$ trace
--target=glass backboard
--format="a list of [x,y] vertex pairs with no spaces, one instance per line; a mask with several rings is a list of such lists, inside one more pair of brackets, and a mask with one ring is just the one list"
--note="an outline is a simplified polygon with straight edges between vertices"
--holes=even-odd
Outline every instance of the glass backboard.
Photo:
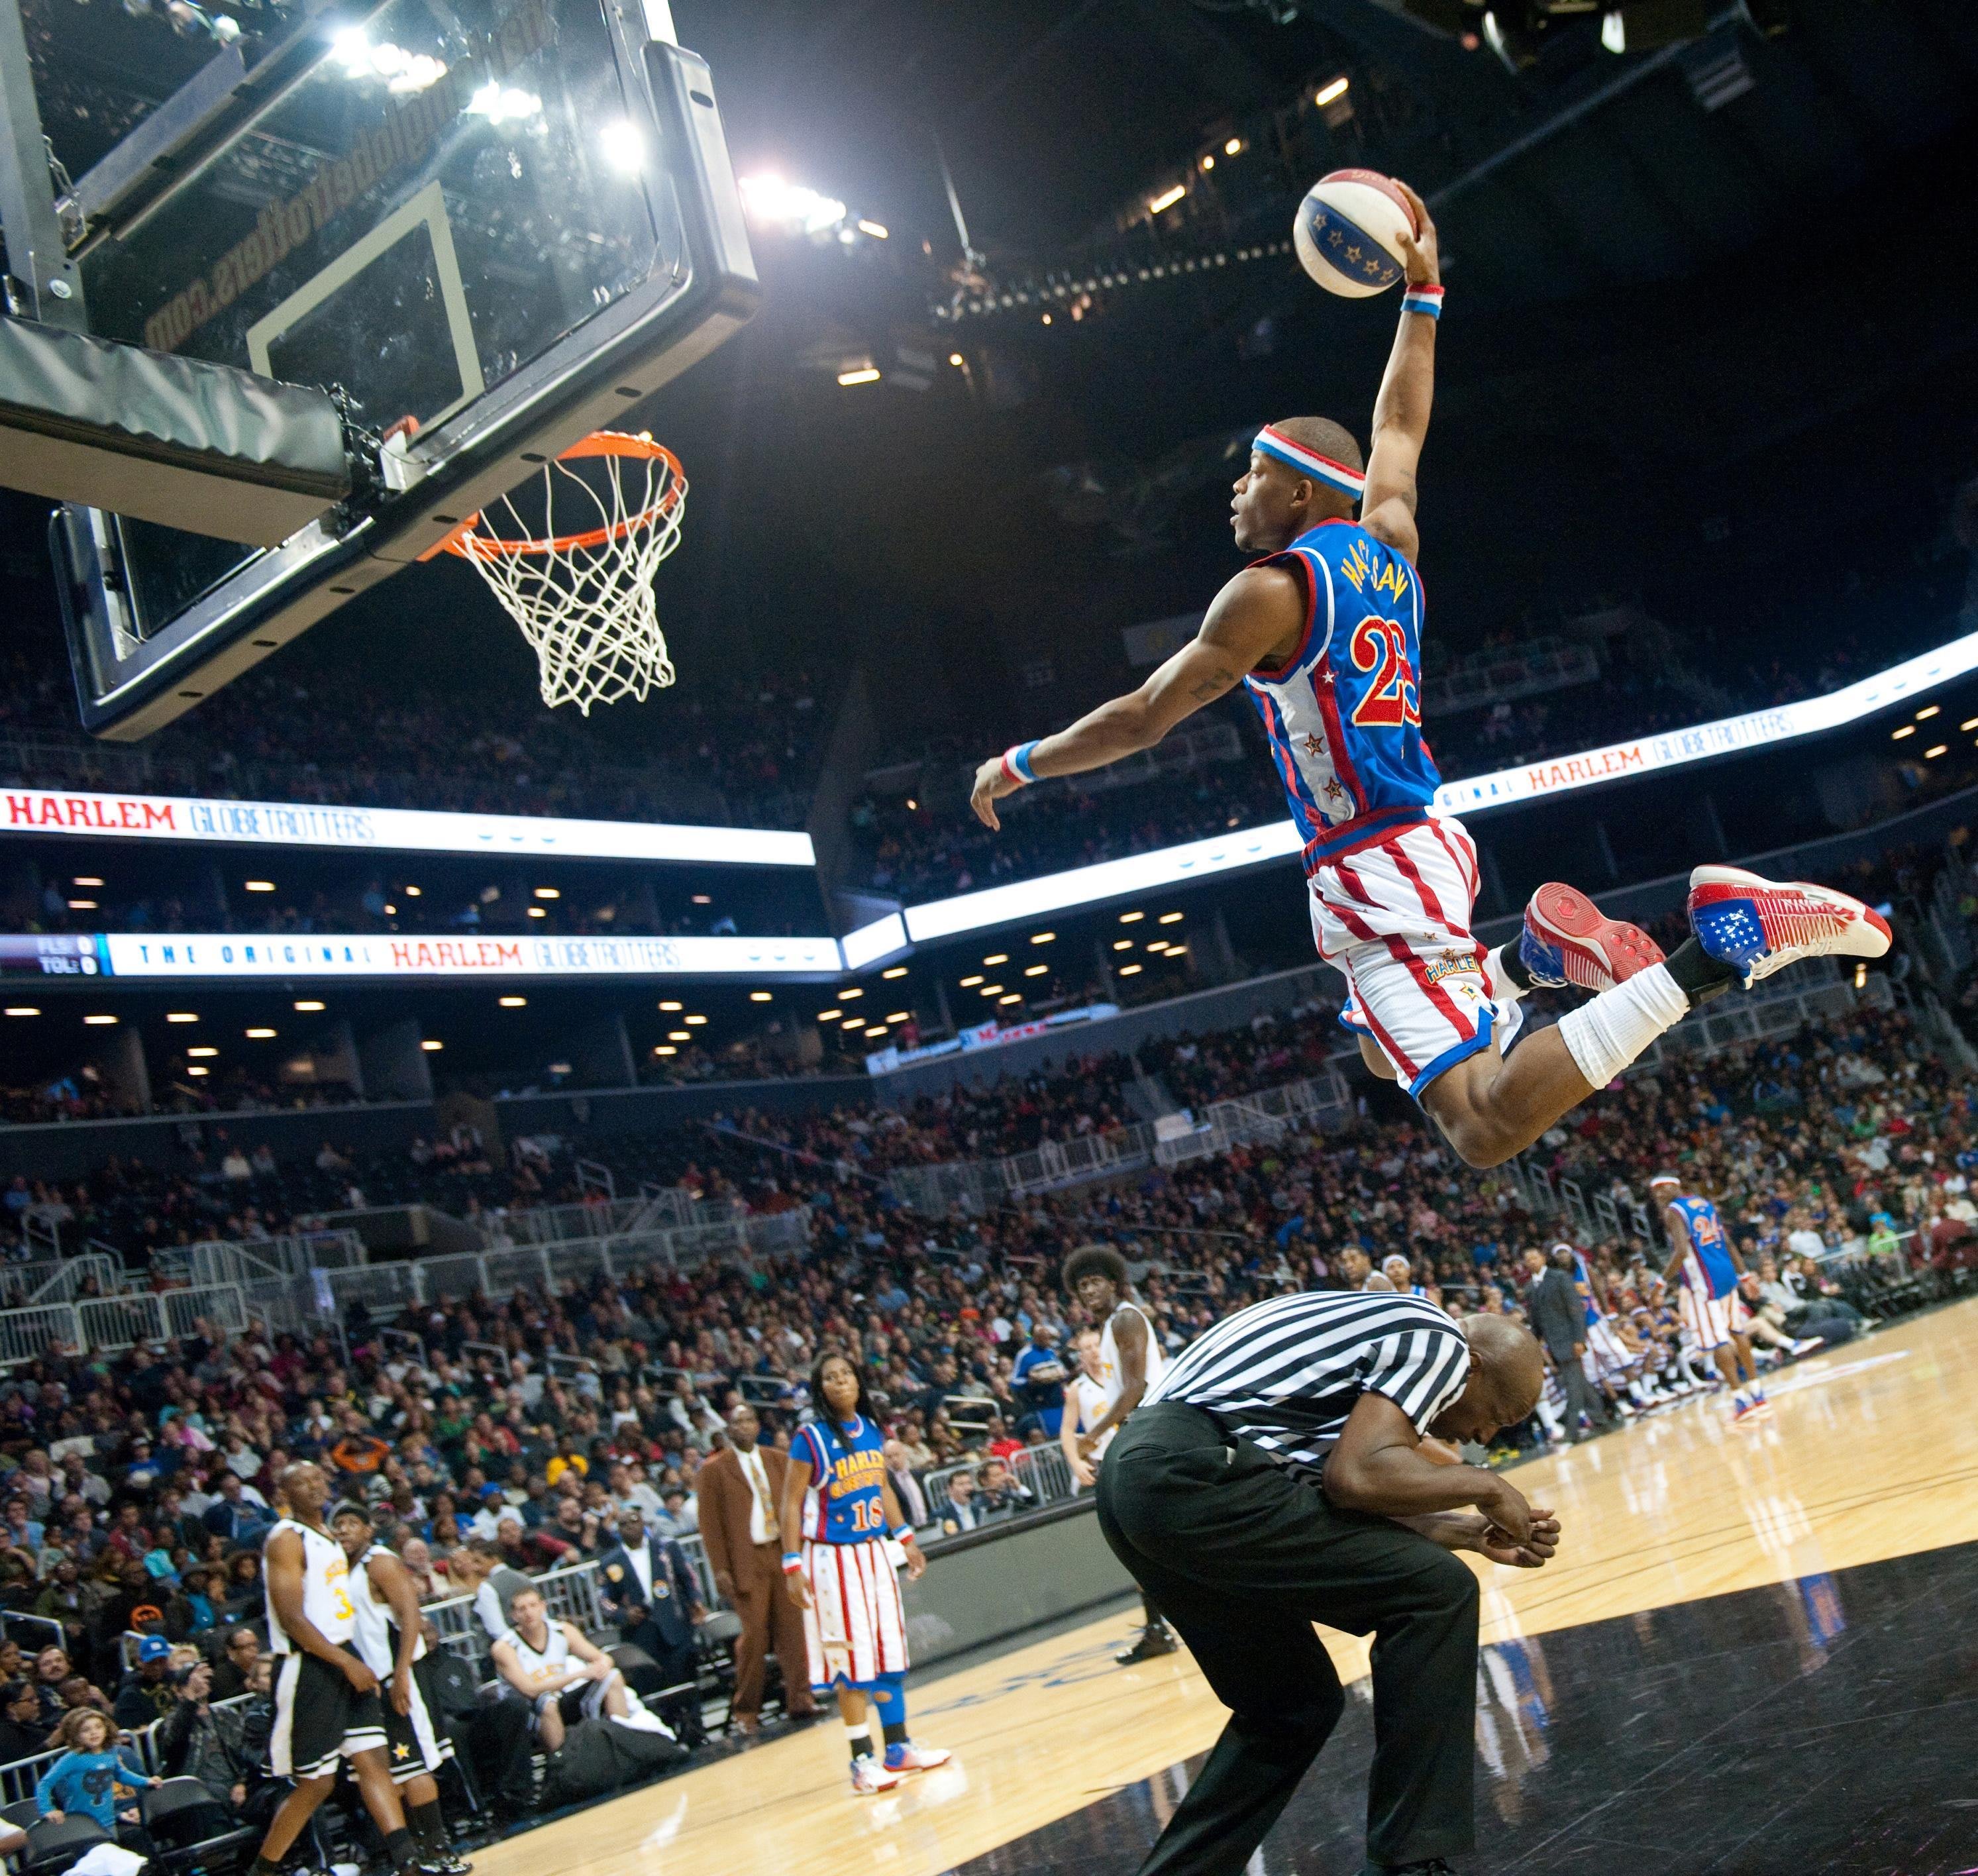
[[[364,445],[359,496],[276,548],[260,551],[83,509],[64,510],[55,528],[86,725],[100,734],[130,738],[169,720],[355,593],[391,574],[541,460],[610,421],[716,344],[753,310],[754,276],[706,66],[653,31],[654,18],[620,0],[393,0],[266,15],[260,38],[205,48],[250,75],[189,148],[184,174],[104,214],[76,243],[88,329],[97,336],[234,366],[338,395]],[[45,131],[64,165],[118,160],[98,149],[104,107],[74,77],[115,67],[90,38],[113,35],[127,59],[148,25],[182,64],[184,40],[158,20],[71,0],[34,0],[55,35],[35,37]],[[202,108],[198,71],[127,122],[131,146]],[[240,45],[283,61],[279,81],[256,91]],[[376,452],[375,439],[416,419],[403,452]]]

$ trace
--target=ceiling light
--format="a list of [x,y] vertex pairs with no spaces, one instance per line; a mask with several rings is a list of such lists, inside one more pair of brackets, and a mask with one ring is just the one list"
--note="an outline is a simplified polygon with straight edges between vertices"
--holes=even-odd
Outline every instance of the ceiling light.
[[1117,974],[1123,977],[1138,974],[1142,971],[1143,967],[1138,964],[1131,964],[1120,967]]
[[519,995],[504,995],[498,999],[498,1006],[505,1008],[517,1008],[526,1007],[527,998]]
[[189,1077],[197,1078],[207,1076],[210,1071],[203,1065],[195,1064],[188,1065],[186,1072]]
[[1205,173],[1212,170],[1215,166],[1215,156],[1212,154],[1206,154],[1200,158],[1200,167]]
[[973,988],[981,984],[984,981],[983,976],[978,973],[964,978],[959,981],[961,988]]
[[277,1033],[274,1028],[266,1027],[252,1027],[245,1030],[244,1034],[246,1038],[257,1040],[275,1038]]
[[692,1041],[691,1032],[685,1029],[666,1031],[668,1040],[676,1043]]
[[698,905],[706,905],[711,904],[711,896],[706,894],[696,894],[691,896],[691,903]]
[[534,889],[534,897],[539,900],[553,901],[561,898],[560,889],[550,887],[539,887]]
[[816,1020],[821,1023],[838,1021],[843,1017],[844,1013],[841,1008],[832,1007],[819,1012]]
[[1901,726],[1892,733],[1892,739],[1900,739],[1912,735],[1915,733],[1915,726],[1913,723]]
[[1185,914],[1179,910],[1161,915],[1158,921],[1160,925],[1165,925],[1180,921],[1184,918]]
[[422,888],[415,885],[406,885],[402,888],[402,895],[408,898],[422,896]]
[[888,1034],[884,1025],[874,1025],[864,1027],[863,1033],[868,1037],[882,1037]]
[[1940,713],[1940,705],[1933,704],[1917,710],[1915,714],[1917,720],[1922,721],[1933,717]]
[[738,184],[745,210],[752,220],[792,233],[819,233],[845,220],[846,204],[802,186],[789,184],[772,174],[742,177]]
[[987,998],[997,996],[1002,993],[1004,987],[998,984],[984,985],[978,993],[982,996]]
[[445,1045],[441,1041],[429,1038],[422,1040],[420,1044],[422,1051],[432,1053],[442,1051]]
[[993,967],[1000,965],[1008,961],[1007,954],[994,954],[985,957],[983,961],[985,966]]
[[890,1014],[883,1020],[888,1024],[901,1023],[911,1020],[911,1012],[905,1011]]
[[903,965],[890,968],[882,972],[882,978],[890,980],[902,978],[908,974],[908,968]]
[[1149,214],[1158,215],[1179,202],[1186,193],[1185,185],[1177,183],[1149,200],[1148,206]]
[[949,356],[948,362],[951,367],[961,367],[964,362],[963,355],[955,352]]
[[180,1011],[168,1013],[165,1019],[168,1024],[177,1024],[195,1023],[200,1020],[196,1013]]
[[862,988],[854,987],[843,989],[838,993],[840,1001],[862,998],[865,993]]
[[383,913],[388,916],[395,915],[398,909],[396,905],[387,903],[383,908]]
[[1244,147],[1241,137],[1232,136],[1226,141],[1223,147],[1223,154],[1226,156],[1232,157],[1240,153]]
[[302,1000],[294,1002],[293,1007],[298,1012],[309,1013],[321,1012],[326,1007],[323,1001],[315,1000]]
[[767,1002],[772,1000],[772,994],[766,991],[759,991],[749,993],[750,1001],[759,1003]]
[[547,915],[546,909],[541,907],[532,905],[527,908],[527,917],[540,919],[547,918]]
[[198,1046],[188,1048],[186,1052],[188,1058],[210,1058],[217,1057],[220,1052],[217,1047],[208,1046]]
[[679,1053],[676,1047],[663,1044],[654,1046],[653,1052],[656,1056],[670,1057]]
[[68,909],[92,911],[98,908],[98,901],[89,898],[74,898],[67,901]]
[[1046,944],[1054,941],[1057,935],[1054,931],[1044,931],[1033,935],[1029,941],[1034,945]]
[[836,382],[841,386],[847,387],[877,382],[882,379],[882,373],[876,367],[868,366],[844,371],[837,374]]
[[683,1003],[676,1000],[662,1000],[657,1006],[661,1012],[679,1012],[683,1009]]
[[263,893],[273,892],[276,890],[275,883],[269,881],[250,879],[243,882],[245,890],[250,892]]
[[1020,994],[1012,992],[1002,996],[998,999],[999,1005],[1007,1005],[1020,1002],[1023,1000]]
[[1115,951],[1131,950],[1133,947],[1133,941],[1130,939],[1122,939],[1113,941],[1112,948]]
[[889,238],[889,230],[884,226],[870,220],[861,218],[856,224],[858,230],[874,239],[885,240]]
[[1926,759],[1933,759],[1946,753],[1947,745],[1939,745],[1926,750]]
[[1133,911],[1120,915],[1119,922],[1124,923],[1136,922],[1143,919],[1146,915],[1143,911]]
[[102,887],[105,882],[102,878],[94,876],[78,876],[73,879],[72,884],[78,888],[94,888]]
[[38,1016],[41,1013],[38,1007],[28,1006],[8,1006],[4,1011],[8,1017],[31,1017]]
[[1350,87],[1350,79],[1342,74],[1328,82],[1315,94],[1314,101],[1316,105],[1322,107],[1345,94]]
[[557,1076],[568,1076],[573,1072],[571,1066],[568,1062],[554,1062],[548,1065],[547,1073]]
[[685,1017],[683,1021],[689,1027],[704,1026],[709,1021],[706,1015],[692,1014]]
[[98,1014],[85,1015],[83,1019],[84,1024],[92,1026],[112,1026],[117,1024],[119,1018],[114,1014]]

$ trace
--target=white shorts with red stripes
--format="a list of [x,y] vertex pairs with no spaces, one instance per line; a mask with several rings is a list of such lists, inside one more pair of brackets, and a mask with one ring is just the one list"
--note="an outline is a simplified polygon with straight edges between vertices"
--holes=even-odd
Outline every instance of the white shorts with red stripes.
[[905,1672],[908,1666],[903,1607],[895,1567],[886,1540],[878,1539],[840,1544],[805,1541],[800,1554],[811,1604],[803,1613],[809,1678],[813,1690],[820,1693],[839,1686],[857,1688],[872,1686],[883,1676]]
[[[1437,1077],[1458,1062],[1490,1047],[1500,1023],[1470,919],[1479,882],[1477,849],[1466,829],[1454,817],[1432,816],[1317,865],[1308,877],[1314,938],[1320,955],[1345,975],[1351,1001],[1341,1021],[1371,1037],[1411,1094],[1417,1097]],[[1506,1043],[1517,1016],[1514,1004],[1503,1014]]]
[[1728,1344],[1733,1337],[1742,1335],[1750,1322],[1750,1313],[1742,1297],[1735,1291],[1722,1298],[1710,1296],[1686,1282],[1679,1291],[1678,1302],[1679,1318],[1692,1334],[1701,1352],[1711,1352]]

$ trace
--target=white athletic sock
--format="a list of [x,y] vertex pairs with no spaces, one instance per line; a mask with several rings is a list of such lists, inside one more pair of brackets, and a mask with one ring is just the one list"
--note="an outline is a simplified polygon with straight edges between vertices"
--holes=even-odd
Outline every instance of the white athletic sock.
[[1655,1041],[1689,1013],[1689,999],[1662,964],[1654,965],[1568,1013],[1558,1024],[1559,1034],[1585,1079],[1596,1090],[1608,1086]]
[[1484,951],[1484,972],[1487,988],[1493,1001],[1507,1011],[1521,999],[1528,987],[1517,984],[1503,968],[1500,959],[1500,947],[1490,947]]

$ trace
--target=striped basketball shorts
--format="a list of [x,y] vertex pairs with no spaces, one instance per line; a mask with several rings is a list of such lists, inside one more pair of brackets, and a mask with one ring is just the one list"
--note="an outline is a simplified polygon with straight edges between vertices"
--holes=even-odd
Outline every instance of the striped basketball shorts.
[[877,1538],[842,1543],[805,1541],[801,1550],[802,1567],[810,1600],[803,1616],[809,1677],[813,1691],[822,1694],[838,1687],[868,1688],[885,1676],[905,1673],[908,1665],[903,1606],[894,1563],[885,1540]]
[[[1470,921],[1479,878],[1476,845],[1458,820],[1434,816],[1315,865],[1308,876],[1312,927],[1318,955],[1345,975],[1350,995],[1341,1021],[1372,1040],[1411,1094],[1418,1097],[1434,1080],[1457,1063],[1490,1047],[1501,1026]],[[1507,1044],[1519,1015],[1515,1004],[1501,1015],[1502,1039]]]
[[1679,1291],[1678,1305],[1680,1320],[1692,1334],[1700,1352],[1712,1352],[1743,1334],[1751,1316],[1741,1295],[1735,1289],[1722,1297],[1712,1296],[1685,1282]]

